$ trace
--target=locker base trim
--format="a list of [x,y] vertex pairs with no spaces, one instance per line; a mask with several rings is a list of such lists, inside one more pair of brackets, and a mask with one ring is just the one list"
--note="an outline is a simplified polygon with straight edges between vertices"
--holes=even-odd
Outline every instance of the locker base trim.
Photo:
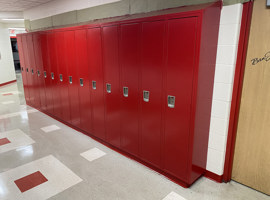
[[205,177],[216,182],[221,183],[223,182],[223,175],[218,175],[214,173],[207,170],[206,171],[204,175],[204,177]]
[[18,80],[14,80],[10,81],[3,83],[0,84],[0,87],[13,83],[17,81]]

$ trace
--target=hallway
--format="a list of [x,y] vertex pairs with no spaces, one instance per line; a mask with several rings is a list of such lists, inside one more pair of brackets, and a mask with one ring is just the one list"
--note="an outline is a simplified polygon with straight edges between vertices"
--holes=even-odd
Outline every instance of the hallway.
[[97,200],[172,200],[241,200],[255,200],[253,199],[263,200],[270,199],[270,197],[262,194],[237,183],[233,181],[227,184],[224,183],[220,184],[203,177],[196,182],[191,188],[185,189],[146,167],[117,153],[83,134],[26,105],[25,104],[21,78],[21,74],[17,74],[17,82],[0,88],[0,200],[8,199],[12,200],[23,199],[27,200],[56,199],[70,199],[82,200],[86,199]]

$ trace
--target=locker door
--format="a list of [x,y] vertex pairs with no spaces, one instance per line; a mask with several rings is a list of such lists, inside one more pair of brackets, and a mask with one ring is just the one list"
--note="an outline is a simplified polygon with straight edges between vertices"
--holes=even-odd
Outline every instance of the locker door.
[[24,35],[23,34],[22,39],[23,46],[22,46],[24,54],[25,66],[25,76],[26,82],[25,86],[27,89],[28,93],[26,97],[26,103],[29,105],[31,105],[31,101],[32,91],[30,86],[31,84],[31,78],[30,80],[31,72],[30,74],[31,69],[30,68],[29,55],[27,41],[27,37],[28,36]]
[[49,37],[47,32],[43,33],[42,32],[41,39],[42,54],[43,62],[43,70],[42,75],[44,79],[45,85],[46,103],[46,112],[50,113],[48,114],[53,114],[53,101],[51,83],[51,79],[50,72],[51,72],[50,68],[50,64],[49,53],[50,51],[48,43]]
[[[120,50],[121,74],[121,79],[122,93],[121,98],[122,100],[121,105],[122,103],[121,116],[122,114],[121,123],[121,147],[128,152],[135,155],[138,155],[139,135],[139,81],[138,83],[139,78],[140,54],[140,46],[141,24],[127,24],[121,26]],[[125,96],[123,95],[125,91]]]
[[49,36],[49,51],[51,72],[50,76],[51,80],[51,85],[53,101],[53,115],[61,119],[62,115],[61,108],[61,103],[59,85],[59,81],[58,77],[59,77],[58,69],[57,56],[57,52],[56,47],[57,49],[58,42],[55,37],[55,33],[50,33]]
[[104,140],[105,138],[105,129],[104,125],[105,121],[104,111],[105,113],[104,104],[104,89],[103,80],[102,57],[102,49],[101,36],[101,32],[100,28],[95,28],[93,29],[88,29],[87,35],[88,49],[88,55],[90,56],[89,63],[89,67],[91,86],[91,94],[92,114],[92,118],[93,134],[98,137]]
[[26,103],[28,100],[28,94],[29,96],[28,91],[27,83],[26,72],[26,65],[25,60],[24,56],[25,58],[25,53],[23,49],[23,45],[24,45],[22,41],[22,37],[20,34],[17,38],[18,46],[19,55],[21,67],[21,71],[23,82],[24,92]]
[[120,99],[121,91],[120,84],[119,57],[118,53],[119,49],[118,44],[118,32],[119,26],[110,26],[102,28],[103,46],[103,50],[104,72],[105,96],[106,113],[105,115],[106,129],[106,133],[107,141],[113,145],[120,147]]
[[66,57],[66,53],[67,49],[65,47],[64,49],[65,43],[64,36],[64,32],[58,32],[56,33],[57,49],[56,47],[57,55],[58,69],[59,75],[60,76],[56,77],[59,81],[59,89],[61,102],[62,112],[62,119],[67,122],[70,123],[70,106],[69,102],[68,83],[68,77],[66,63],[66,62],[70,61],[68,59],[70,58]]
[[88,132],[89,134],[91,131],[91,112],[90,91],[90,86],[88,64],[88,59],[93,59],[92,58],[88,58],[87,51],[87,30],[76,30],[75,33],[75,39],[76,63],[76,67],[78,75],[78,89],[79,93],[80,111],[80,128]]
[[77,67],[76,69],[75,62],[75,35],[74,31],[67,31],[65,32],[64,33],[64,42],[65,56],[68,61],[66,62],[66,66],[68,71],[68,75],[67,77],[69,82],[68,86],[69,96],[70,105],[71,123],[73,125],[76,127],[80,127],[80,107],[78,87],[79,87],[79,81]]
[[165,27],[165,21],[158,21],[156,22],[151,22],[143,23],[142,28],[142,75],[141,79],[142,83],[141,100],[141,129],[141,154],[142,158],[152,164],[160,167],[161,163],[161,153],[162,113],[162,102],[163,80],[162,74],[164,69],[164,49]]
[[33,36],[32,34],[28,34],[27,37],[28,56],[30,65],[30,76],[29,76],[31,81],[30,82],[31,86],[30,86],[32,91],[30,99],[32,105],[36,107],[36,108],[40,108],[40,100],[38,87],[37,76],[36,72],[37,72],[36,68],[35,55],[33,41]]
[[165,170],[184,180],[187,180],[187,171],[188,149],[189,142],[190,120],[190,114],[192,95],[192,89],[195,55],[196,36],[197,22],[197,18],[193,17],[193,18],[174,19],[168,21],[168,49],[166,73],[166,82],[167,88],[164,100],[167,103],[165,111],[165,123],[164,158]]
[[36,73],[38,88],[40,96],[40,107],[42,111],[46,110],[46,100],[45,91],[44,86],[45,88],[44,79],[42,75],[43,67],[42,57],[41,46],[41,35],[38,33],[37,33],[33,35],[33,40],[35,56],[36,69]]

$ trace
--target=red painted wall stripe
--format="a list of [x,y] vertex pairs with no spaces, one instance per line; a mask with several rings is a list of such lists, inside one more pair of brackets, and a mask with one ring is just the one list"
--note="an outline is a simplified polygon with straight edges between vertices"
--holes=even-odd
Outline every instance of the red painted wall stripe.
[[0,88],[2,86],[6,86],[4,85],[10,84],[16,82],[16,80],[11,80],[13,81],[10,81],[0,84]]
[[31,174],[14,181],[17,186],[20,190],[22,192],[24,192],[33,188],[43,183],[48,181],[44,175],[39,171],[38,171]]
[[12,143],[6,138],[1,138],[0,141],[0,146],[10,143]]

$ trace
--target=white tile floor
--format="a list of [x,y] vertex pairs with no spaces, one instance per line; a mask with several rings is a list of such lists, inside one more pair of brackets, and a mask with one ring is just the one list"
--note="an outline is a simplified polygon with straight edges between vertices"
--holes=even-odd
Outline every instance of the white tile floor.
[[47,133],[47,132],[51,132],[57,130],[59,130],[61,128],[55,125],[49,125],[51,126],[47,126],[40,129],[42,130]]
[[[83,134],[71,128],[28,106],[25,106],[25,102],[22,88],[21,77],[18,73],[18,82],[10,85],[6,86],[0,88],[0,94],[12,92],[13,95],[4,96],[0,95],[0,114],[2,117],[0,120],[0,135],[2,138],[4,132],[8,138],[8,131],[19,130],[36,143],[25,145],[20,145],[11,151],[0,152],[0,199],[7,199],[14,200],[21,199],[38,200],[42,199],[61,200],[160,200],[233,200],[270,200],[270,197],[232,181],[226,184],[224,183],[220,184],[205,178],[200,179],[188,189],[183,188],[157,173],[134,161],[129,159],[106,147]],[[48,182],[43,183],[23,193],[14,185],[14,179],[20,178],[37,170],[41,171],[44,176],[48,178]],[[56,134],[45,134],[41,128],[47,127],[52,125],[59,127]],[[107,154],[90,162],[79,154],[90,155],[90,160],[103,154],[102,152]],[[1,104],[6,101],[16,101],[12,104]]]
[[102,157],[105,155],[106,155],[106,153],[97,148],[92,148],[94,149],[91,149],[87,151],[80,154],[80,155],[86,159],[91,162],[92,161]]

